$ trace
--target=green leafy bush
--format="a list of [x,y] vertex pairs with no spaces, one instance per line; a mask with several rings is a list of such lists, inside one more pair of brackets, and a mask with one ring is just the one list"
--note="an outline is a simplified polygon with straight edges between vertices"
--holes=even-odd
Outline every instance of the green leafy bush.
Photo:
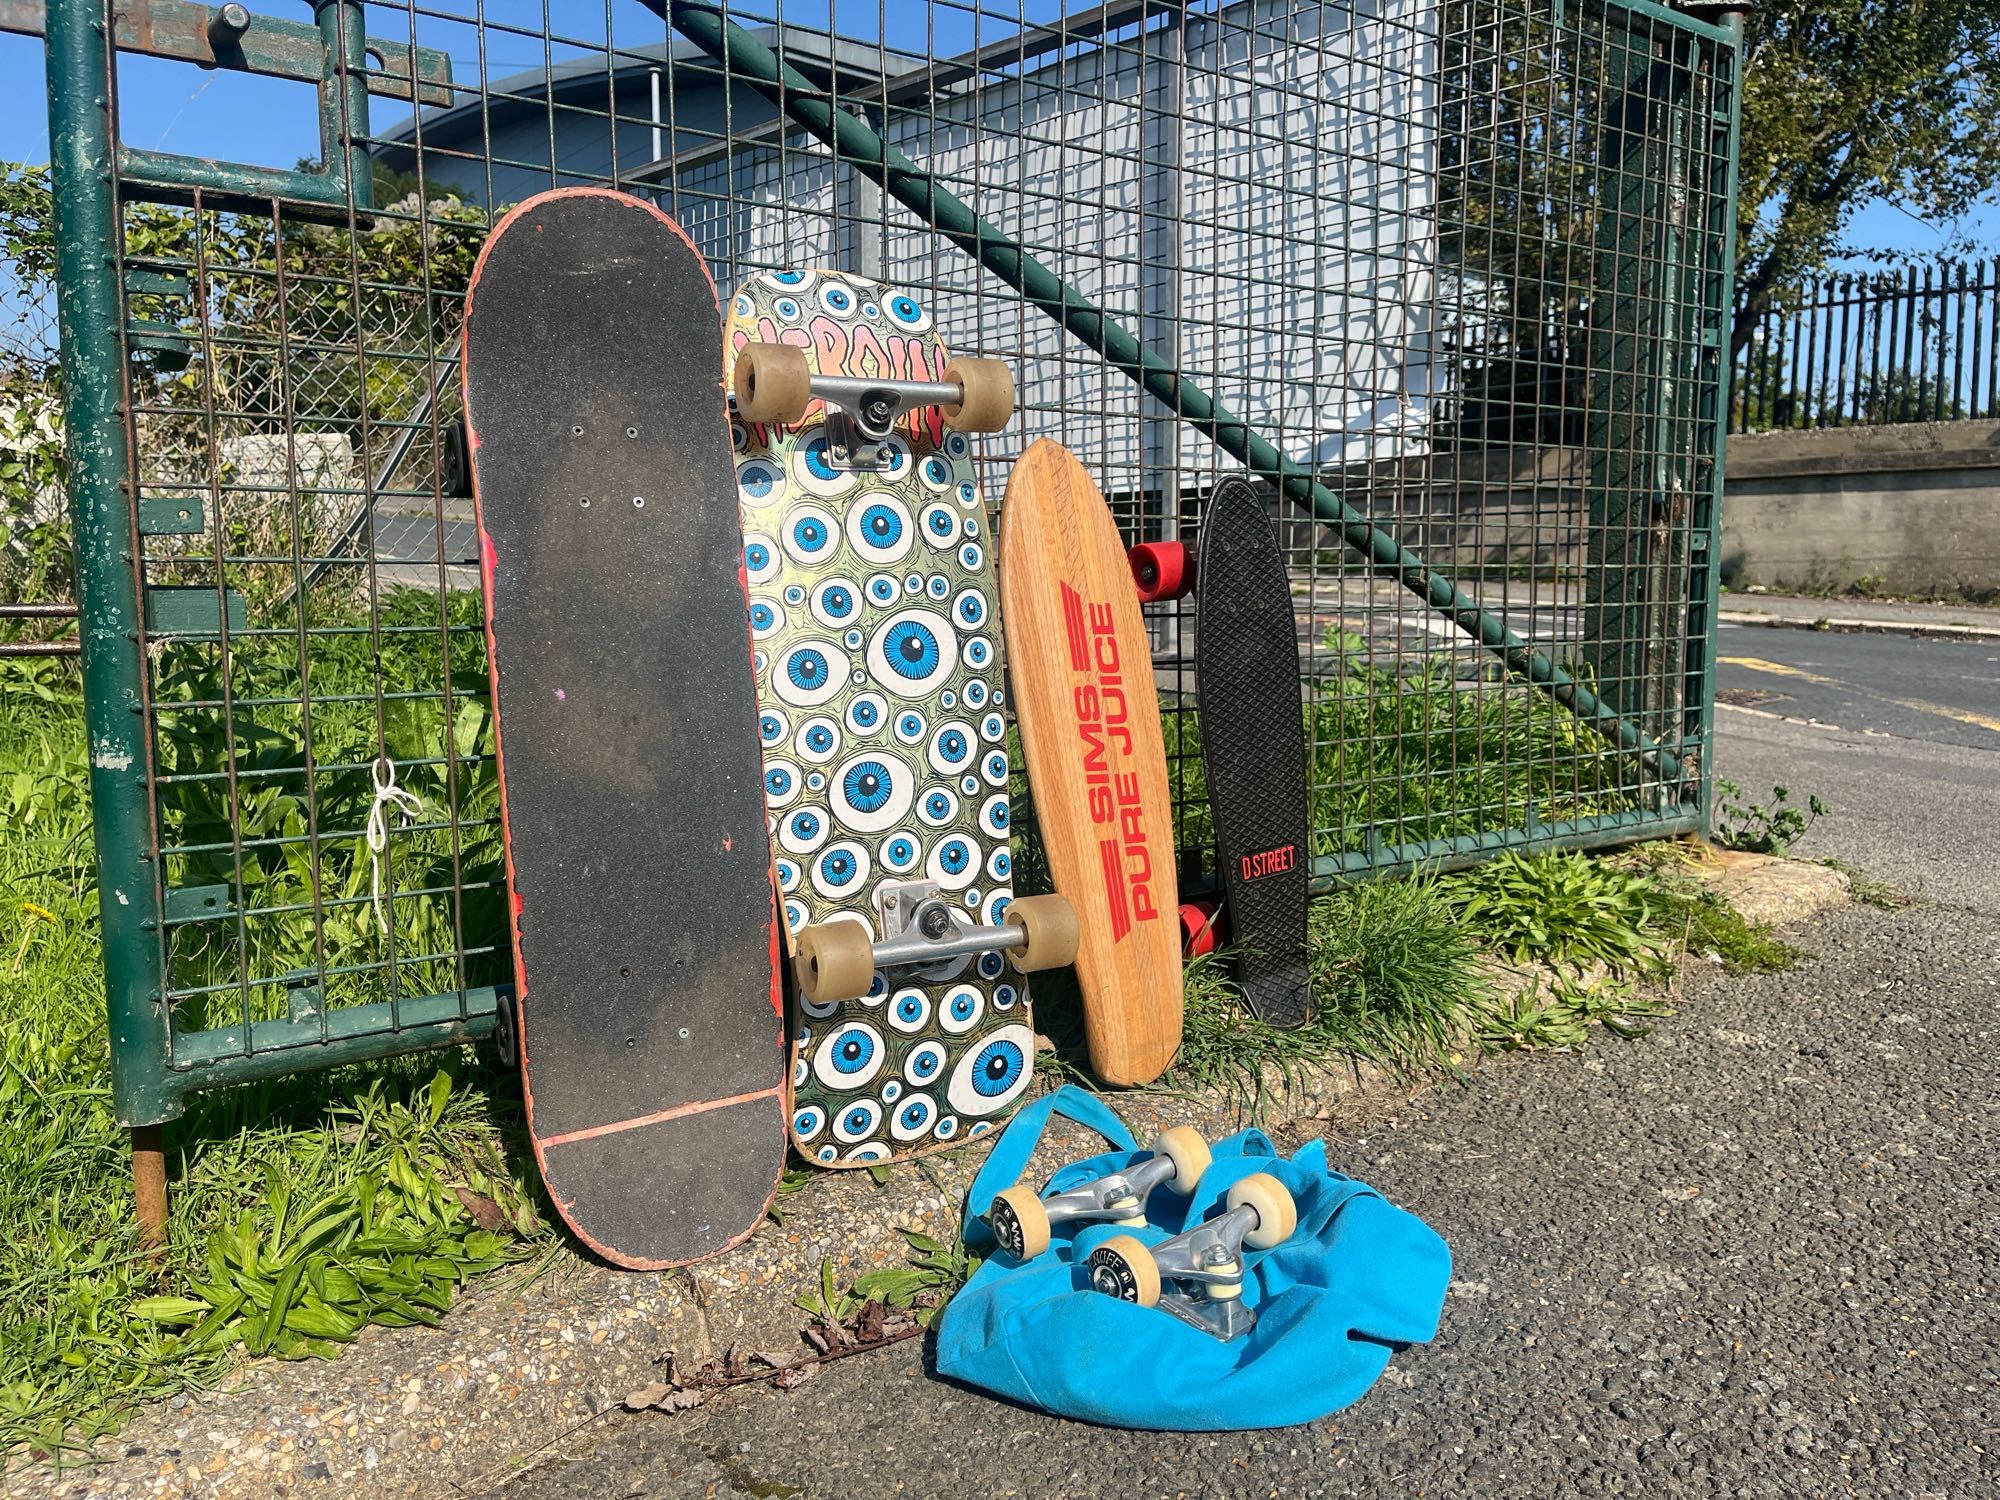
[[1450,892],[1459,917],[1486,943],[1520,963],[1537,962],[1578,970],[1601,964],[1615,974],[1652,972],[1664,967],[1667,949],[1655,926],[1660,901],[1651,879],[1575,853],[1553,852],[1526,854],[1508,852],[1451,880]]

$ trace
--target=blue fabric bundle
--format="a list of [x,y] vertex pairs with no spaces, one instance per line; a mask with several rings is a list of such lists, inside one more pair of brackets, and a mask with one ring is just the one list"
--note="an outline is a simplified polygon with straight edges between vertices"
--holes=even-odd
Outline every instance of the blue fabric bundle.
[[[1147,1203],[1147,1227],[1134,1231],[1111,1225],[1056,1225],[1049,1250],[1022,1264],[995,1247],[983,1218],[996,1193],[1018,1181],[1054,1113],[1099,1132],[1116,1149],[1060,1168],[1044,1191],[1058,1192],[1135,1163],[1145,1156],[1124,1123],[1094,1095],[1067,1086],[1024,1107],[997,1142],[969,1192],[963,1238],[990,1256],[949,1305],[938,1326],[937,1368],[951,1378],[1054,1413],[1118,1427],[1193,1431],[1280,1427],[1313,1421],[1356,1401],[1380,1375],[1395,1349],[1434,1337],[1451,1268],[1444,1240],[1420,1220],[1328,1166],[1323,1141],[1282,1159],[1261,1131],[1247,1130],[1213,1145],[1214,1159],[1191,1199],[1158,1188]],[[1299,1208],[1296,1233],[1272,1249],[1246,1251],[1245,1302],[1259,1314],[1249,1335],[1225,1343],[1163,1310],[1128,1303],[1090,1288],[1086,1264],[1093,1248],[1121,1232],[1155,1244],[1218,1212],[1234,1182],[1257,1171],[1283,1182]]]

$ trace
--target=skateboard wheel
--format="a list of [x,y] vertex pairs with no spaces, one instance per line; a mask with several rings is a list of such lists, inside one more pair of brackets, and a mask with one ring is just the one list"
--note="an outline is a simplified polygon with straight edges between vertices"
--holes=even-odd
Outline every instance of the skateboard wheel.
[[1153,1153],[1167,1157],[1177,1169],[1170,1185],[1176,1193],[1185,1196],[1192,1194],[1212,1161],[1212,1153],[1206,1140],[1192,1127],[1180,1126],[1164,1130],[1152,1145]]
[[806,926],[798,933],[794,953],[795,974],[801,997],[816,1004],[856,998],[868,991],[874,972],[872,945],[866,928],[846,920]]
[[1185,544],[1170,541],[1138,544],[1128,550],[1128,561],[1141,602],[1156,602],[1181,597],[1192,588],[1194,571],[1191,558]]
[[1091,1253],[1088,1262],[1091,1284],[1097,1290],[1143,1307],[1154,1307],[1159,1303],[1161,1279],[1157,1263],[1146,1245],[1133,1236],[1120,1235],[1106,1241]]
[[518,1070],[520,1060],[518,1031],[513,998],[510,994],[501,994],[496,999],[494,1028],[489,1037],[500,1067],[509,1072]]
[[1212,901],[1202,900],[1183,904],[1179,910],[1179,915],[1185,956],[1192,957],[1212,953],[1217,946],[1218,906]]
[[1011,951],[1011,962],[1023,973],[1062,967],[1074,962],[1080,941],[1079,925],[1075,912],[1066,899],[1058,894],[1016,898],[1008,907],[1004,919],[1008,924],[1021,928],[1026,935],[1026,942]]
[[1294,1200],[1282,1183],[1269,1173],[1255,1173],[1241,1179],[1230,1188],[1225,1203],[1227,1211],[1250,1205],[1258,1214],[1258,1224],[1244,1235],[1244,1243],[1256,1249],[1270,1248],[1289,1238],[1297,1227],[1297,1213]]
[[1016,393],[1013,372],[1005,362],[995,360],[968,358],[952,361],[945,370],[945,382],[958,384],[962,390],[959,403],[941,408],[947,423],[963,432],[988,432],[1002,430],[1011,419],[1016,406]]
[[1046,1209],[1039,1197],[1025,1185],[1017,1185],[997,1193],[988,1212],[988,1220],[1000,1245],[1019,1260],[1033,1259],[1046,1251],[1051,1244],[1051,1225]]
[[811,372],[804,353],[791,345],[750,342],[739,351],[733,371],[732,386],[736,399],[738,415],[752,421],[794,423],[802,417],[811,399]]
[[440,490],[445,498],[469,499],[473,494],[469,448],[465,423],[461,420],[453,420],[444,424],[440,430],[437,465]]

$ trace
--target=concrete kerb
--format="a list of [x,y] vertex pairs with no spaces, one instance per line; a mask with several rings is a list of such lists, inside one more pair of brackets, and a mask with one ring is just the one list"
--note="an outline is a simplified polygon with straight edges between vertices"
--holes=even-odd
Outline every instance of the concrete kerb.
[[[684,1371],[731,1349],[798,1358],[805,1316],[793,1299],[817,1283],[824,1263],[843,1289],[865,1270],[906,1263],[905,1227],[951,1243],[960,1205],[986,1149],[981,1142],[894,1168],[880,1185],[866,1172],[820,1173],[777,1204],[783,1222],[767,1222],[747,1244],[717,1260],[660,1276],[625,1273],[564,1256],[541,1276],[502,1275],[475,1286],[438,1330],[369,1328],[339,1361],[248,1364],[220,1390],[152,1406],[105,1449],[110,1461],[57,1477],[40,1465],[7,1475],[6,1493],[65,1497],[200,1495],[221,1497],[333,1493],[342,1479],[372,1495],[480,1494],[619,1404],[625,1394],[659,1379],[669,1353]],[[1713,851],[1693,867],[1723,888],[1748,920],[1790,926],[1846,899],[1847,877],[1820,865]],[[1411,1090],[1392,1074],[1367,1063],[1347,1062],[1331,1068],[1265,1076],[1258,1122],[1306,1137],[1320,1132],[1328,1119],[1358,1106],[1390,1109]],[[1140,1091],[1108,1096],[1142,1141],[1171,1124],[1191,1124],[1214,1139],[1253,1122],[1243,1094]],[[1059,1121],[1030,1177],[1099,1148],[1081,1132]],[[1495,984],[1507,991],[1534,982],[1535,974],[1495,966]],[[1478,1049],[1467,1043],[1466,1066],[1480,1066]]]
[[1750,610],[1719,610],[1716,617],[1719,623],[1781,629],[1955,637],[1974,639],[2000,639],[2000,626],[1822,616],[1811,618],[1772,615]]

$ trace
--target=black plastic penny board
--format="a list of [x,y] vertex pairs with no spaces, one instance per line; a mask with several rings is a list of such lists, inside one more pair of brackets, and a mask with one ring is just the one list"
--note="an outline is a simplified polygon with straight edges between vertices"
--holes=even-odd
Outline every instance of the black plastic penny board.
[[646,203],[612,191],[572,188],[526,200],[495,227],[474,270],[464,323],[464,393],[481,546],[516,966],[516,1012],[530,1131],[549,1194],[580,1239],[617,1264],[656,1269],[713,1254],[748,1236],[771,1201],[786,1152],[782,1004],[736,485],[723,393],[720,308],[707,267],[677,225]]
[[1295,619],[1287,572],[1266,503],[1248,482],[1232,478],[1221,483],[1209,503],[1201,527],[1196,574],[1196,683],[1204,767],[1240,980],[1248,1009],[1262,1020],[1284,1029],[1303,1025],[1313,1013],[1307,957],[1307,892],[1309,873],[1309,793]]

